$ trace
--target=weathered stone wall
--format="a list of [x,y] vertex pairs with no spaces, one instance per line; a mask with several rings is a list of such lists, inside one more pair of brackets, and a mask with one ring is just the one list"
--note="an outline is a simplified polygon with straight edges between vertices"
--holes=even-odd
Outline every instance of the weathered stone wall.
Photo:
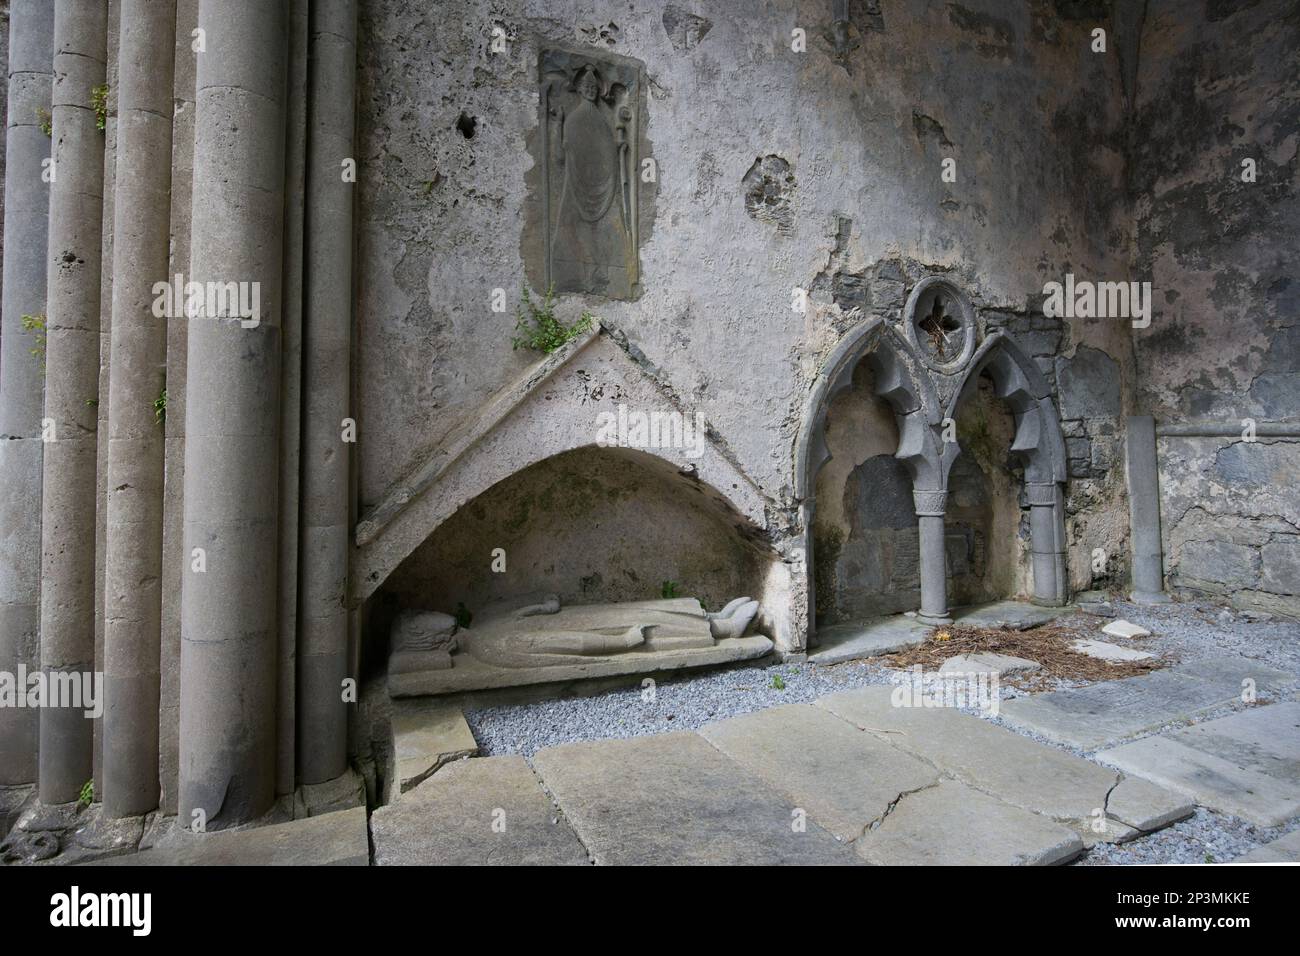
[[[1134,330],[1135,378],[1142,404],[1161,423],[1210,422],[1242,427],[1242,420],[1295,423],[1300,417],[1300,281],[1294,272],[1300,251],[1300,105],[1293,94],[1300,85],[1300,7],[1285,0],[1244,4],[1217,2],[1191,6],[1171,0],[1151,0],[1143,29],[1130,169],[1135,225],[1135,277],[1152,280],[1156,309],[1150,329]],[[1159,444],[1166,571],[1173,587],[1227,597],[1240,607],[1300,611],[1300,515],[1296,511],[1300,463],[1300,442],[1198,437],[1162,439]],[[1255,182],[1243,181],[1244,160],[1254,161]]]
[[[985,323],[1041,333],[1043,364],[1071,366],[1080,347],[1104,351],[1115,369],[1104,414],[1081,410],[1076,421],[1102,420],[1107,439],[1118,433],[1131,357],[1125,324],[1111,320],[1035,326],[1043,284],[1070,271],[1098,279],[1126,278],[1129,224],[1124,185],[1120,59],[1090,51],[1090,30],[1110,26],[1105,3],[850,3],[849,50],[836,54],[828,4],[773,0],[741,18],[677,3],[524,2],[507,13],[482,0],[457,0],[433,8],[415,0],[373,0],[360,13],[359,364],[362,508],[372,505],[530,360],[509,347],[519,289],[527,281],[525,225],[535,213],[528,187],[536,153],[539,49],[587,45],[645,63],[643,153],[657,162],[657,182],[642,184],[641,296],[628,302],[565,294],[558,309],[567,319],[585,308],[627,334],[631,346],[700,409],[749,475],[775,500],[790,503],[793,445],[810,380],[836,340],[864,314],[897,317],[908,287],[928,271],[947,271],[970,292]],[[1124,553],[1122,479],[1094,465],[1096,441],[1081,424],[1080,468],[1072,495],[1071,563],[1075,587],[1089,584],[1088,557],[1095,546]],[[791,311],[794,288],[812,293],[807,313]],[[791,29],[807,32],[807,53],[791,52]],[[510,311],[491,311],[492,290],[505,289]],[[957,182],[941,181],[944,158],[956,159]],[[508,38],[506,53],[490,50],[494,26]]]

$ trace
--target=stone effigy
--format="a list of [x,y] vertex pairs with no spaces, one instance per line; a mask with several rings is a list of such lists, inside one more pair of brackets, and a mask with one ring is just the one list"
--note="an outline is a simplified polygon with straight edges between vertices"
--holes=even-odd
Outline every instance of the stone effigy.
[[555,595],[541,602],[491,616],[473,628],[457,629],[452,617],[436,612],[405,612],[394,622],[388,686],[395,697],[669,669],[757,657],[768,652],[773,644],[764,636],[744,636],[758,614],[759,602],[744,597],[734,600],[718,613],[705,612],[696,599],[686,598],[564,607]]
[[586,292],[619,299],[634,297],[638,280],[638,106],[641,84],[639,67],[624,59],[558,50],[545,50],[541,56],[539,97],[543,138],[543,170],[546,284],[557,292]]

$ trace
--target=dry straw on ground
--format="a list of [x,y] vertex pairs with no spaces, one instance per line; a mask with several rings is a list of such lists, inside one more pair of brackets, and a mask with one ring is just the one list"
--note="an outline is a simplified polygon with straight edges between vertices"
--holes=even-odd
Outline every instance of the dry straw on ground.
[[1026,630],[1008,628],[951,626],[934,628],[924,643],[914,648],[884,657],[883,661],[892,667],[903,669],[919,665],[927,670],[936,669],[948,658],[961,654],[994,653],[1037,661],[1043,669],[1037,671],[1003,675],[1003,681],[1028,689],[1052,679],[1076,682],[1095,682],[1141,675],[1174,663],[1170,658],[1158,656],[1148,660],[1113,663],[1075,651],[1069,646],[1076,640],[1097,637],[1093,619],[1071,621],[1066,618]]

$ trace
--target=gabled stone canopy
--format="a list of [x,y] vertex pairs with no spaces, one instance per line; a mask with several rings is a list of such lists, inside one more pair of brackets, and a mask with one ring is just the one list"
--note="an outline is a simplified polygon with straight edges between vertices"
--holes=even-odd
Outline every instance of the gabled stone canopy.
[[[497,483],[538,462],[566,451],[597,445],[602,414],[617,415],[622,405],[631,413],[679,413],[694,428],[695,414],[626,351],[617,332],[599,326],[543,359],[489,401],[480,414],[459,424],[405,481],[390,490],[359,522],[356,529],[353,589],[354,601],[359,604],[374,594],[396,567],[458,510]],[[698,458],[692,448],[640,448],[626,452],[640,464],[679,475],[683,493],[704,495],[756,547],[769,552],[769,515],[776,506],[735,463],[728,449],[709,433],[706,425],[698,444]]]

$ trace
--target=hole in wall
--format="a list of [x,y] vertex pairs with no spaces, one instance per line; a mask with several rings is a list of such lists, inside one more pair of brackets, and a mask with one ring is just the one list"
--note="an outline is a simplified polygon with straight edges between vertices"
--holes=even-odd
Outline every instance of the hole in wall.
[[477,119],[462,110],[456,122],[456,127],[465,139],[472,139],[476,133]]

